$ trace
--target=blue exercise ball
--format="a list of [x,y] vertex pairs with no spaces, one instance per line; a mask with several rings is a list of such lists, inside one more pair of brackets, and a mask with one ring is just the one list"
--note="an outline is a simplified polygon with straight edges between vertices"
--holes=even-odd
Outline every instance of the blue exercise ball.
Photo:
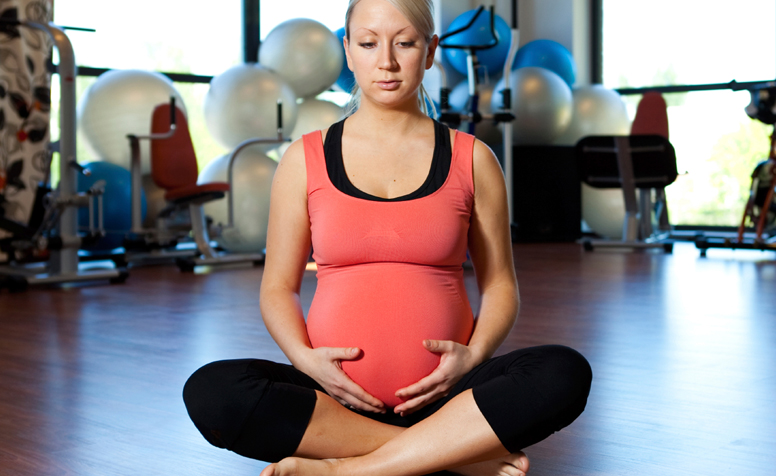
[[[103,223],[106,235],[94,244],[84,248],[94,251],[102,251],[122,247],[125,236],[129,233],[132,224],[131,213],[131,175],[130,171],[120,166],[107,162],[97,161],[84,165],[91,172],[89,176],[78,175],[78,192],[87,192],[97,181],[105,180],[103,199]],[[83,232],[87,231],[89,226],[89,208],[80,208],[78,213],[79,223],[79,229]],[[141,191],[142,215],[145,219],[147,207],[145,194]],[[95,227],[97,224],[97,209],[95,201]]]
[[[488,74],[495,75],[502,71],[507,58],[511,40],[511,31],[507,23],[496,14],[494,25],[499,40],[497,45],[489,49],[476,51],[479,63],[487,68]],[[493,37],[490,28],[490,12],[484,9],[471,27],[446,39],[444,43],[450,45],[485,45],[492,41]],[[444,48],[444,53],[452,67],[462,74],[467,75],[467,54],[466,50],[450,48]],[[453,31],[467,25],[475,15],[477,8],[459,15],[450,25],[447,32]]]
[[[348,67],[346,57],[345,59],[340,73],[335,83],[342,91],[349,93],[351,92],[356,82],[353,72]],[[343,39],[346,33],[344,26],[335,32],[338,39],[339,43],[343,48],[343,56],[344,52]]]
[[521,47],[517,53],[511,69],[515,70],[524,67],[540,67],[552,71],[561,77],[569,87],[573,86],[576,80],[576,64],[570,52],[564,46],[557,42],[545,39],[538,39],[530,42]]

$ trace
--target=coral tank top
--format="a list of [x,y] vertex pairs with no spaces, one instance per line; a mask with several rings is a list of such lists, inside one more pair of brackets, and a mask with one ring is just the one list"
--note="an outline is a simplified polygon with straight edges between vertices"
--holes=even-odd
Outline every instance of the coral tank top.
[[451,340],[467,345],[473,329],[473,315],[463,282],[463,264],[466,260],[467,240],[474,190],[472,171],[473,136],[462,132],[456,132],[448,175],[441,187],[432,193],[415,199],[396,201],[376,201],[348,195],[334,186],[327,171],[321,132],[317,131],[303,136],[307,175],[308,210],[311,226],[313,257],[317,265],[317,286],[307,318],[307,332],[313,347],[357,347],[363,350],[361,357],[354,361],[342,361],[342,368],[357,384],[391,408],[401,403],[395,392],[425,377],[439,365],[440,356],[422,347],[423,339]]

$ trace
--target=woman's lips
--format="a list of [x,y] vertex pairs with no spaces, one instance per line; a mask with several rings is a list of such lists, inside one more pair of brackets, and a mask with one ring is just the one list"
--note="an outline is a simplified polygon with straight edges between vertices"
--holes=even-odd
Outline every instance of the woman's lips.
[[381,81],[377,83],[379,87],[385,90],[393,90],[398,88],[400,83],[400,81]]

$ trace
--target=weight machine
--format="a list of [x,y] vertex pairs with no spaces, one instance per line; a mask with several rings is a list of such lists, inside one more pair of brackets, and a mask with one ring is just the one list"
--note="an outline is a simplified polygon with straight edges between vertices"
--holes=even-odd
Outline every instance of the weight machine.
[[[1,20],[5,23],[43,31],[50,36],[59,53],[58,71],[61,91],[60,110],[60,123],[61,131],[58,149],[60,156],[59,168],[60,180],[57,190],[49,193],[45,188],[39,190],[37,201],[38,210],[44,210],[42,218],[34,216],[30,227],[5,219],[0,222],[0,226],[13,234],[12,238],[4,240],[4,249],[10,252],[11,263],[0,267],[0,287],[6,287],[14,291],[24,290],[30,285],[58,284],[108,279],[112,283],[123,283],[129,275],[125,268],[112,267],[107,269],[96,263],[80,263],[78,252],[82,245],[87,244],[103,236],[102,221],[102,195],[105,183],[99,182],[87,192],[77,193],[77,178],[79,173],[88,175],[90,171],[76,162],[76,64],[72,45],[63,28],[55,25],[16,20]],[[90,232],[84,236],[78,234],[78,223],[77,208],[88,207],[90,211]],[[42,256],[48,255],[48,261],[28,264],[19,262],[18,257],[35,252]]]

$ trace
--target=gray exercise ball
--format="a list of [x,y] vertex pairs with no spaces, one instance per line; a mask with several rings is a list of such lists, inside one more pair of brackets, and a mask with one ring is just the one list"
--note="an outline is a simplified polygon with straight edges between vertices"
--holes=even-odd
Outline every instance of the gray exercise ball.
[[[243,141],[254,138],[277,138],[277,104],[279,99],[282,103],[283,129],[284,136],[290,134],[294,127],[297,119],[297,99],[292,88],[275,72],[260,64],[240,64],[230,68],[211,80],[209,89],[204,101],[203,108],[207,129],[220,144],[229,149],[234,148]],[[275,148],[277,144],[270,143],[259,147],[265,151]]]
[[625,103],[616,91],[606,88],[600,84],[578,87],[573,90],[573,114],[571,122],[565,132],[556,139],[555,144],[573,146],[583,137],[594,135],[626,135],[630,133],[631,124]]
[[281,23],[271,30],[261,45],[259,51],[259,63],[277,72],[291,87],[299,98],[313,97],[331,87],[338,78],[345,60],[343,46],[334,33],[321,23],[307,18],[296,18]]
[[[557,74],[547,69],[536,67],[524,67],[512,72],[510,76],[510,87],[512,91],[512,111],[515,116],[513,124],[513,137],[515,144],[522,145],[532,144],[537,145],[550,144],[567,129],[572,117],[572,95],[571,90],[564,80]],[[500,108],[502,97],[500,93],[506,86],[503,77],[496,86],[492,101],[491,107],[496,110]]]

